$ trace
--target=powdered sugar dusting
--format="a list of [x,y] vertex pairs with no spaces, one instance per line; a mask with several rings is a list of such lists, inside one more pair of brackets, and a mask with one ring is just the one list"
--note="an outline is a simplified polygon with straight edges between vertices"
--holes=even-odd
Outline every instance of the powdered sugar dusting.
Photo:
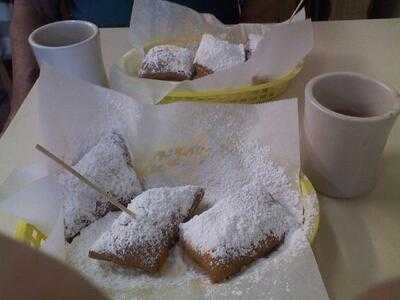
[[78,270],[87,278],[106,292],[115,299],[129,299],[143,295],[149,294],[149,289],[156,287],[160,288],[174,286],[182,284],[187,284],[187,281],[199,277],[199,273],[194,271],[193,267],[189,265],[184,261],[184,257],[179,247],[175,247],[171,252],[164,266],[157,275],[152,275],[138,269],[129,269],[110,263],[89,258],[88,253],[92,246],[104,233],[108,231],[117,220],[122,213],[120,212],[110,212],[105,216],[82,230],[80,235],[76,237],[67,249],[67,263]]
[[[287,281],[284,276],[278,280],[272,275],[278,272],[291,274],[290,267],[296,260],[299,254],[306,248],[308,243],[301,228],[290,232],[282,246],[266,258],[259,258],[256,263],[251,265],[238,276],[232,278],[228,281],[220,284],[212,284],[206,275],[191,262],[183,253],[179,246],[175,246],[171,252],[164,266],[157,275],[151,275],[136,269],[128,269],[109,263],[88,258],[88,251],[98,238],[111,227],[121,213],[117,212],[111,212],[86,228],[74,240],[67,250],[67,263],[78,270],[92,282],[103,290],[114,299],[134,299],[151,296],[155,297],[177,295],[179,299],[191,298],[196,297],[210,299],[223,296],[233,298],[238,296],[245,297],[251,295],[257,290],[261,299],[273,295],[272,289],[281,289],[288,297],[294,295],[286,291]],[[257,289],[257,285],[262,283],[263,289]]]
[[152,75],[160,73],[173,73],[181,76],[187,79],[191,78],[193,71],[193,61],[194,53],[192,50],[172,45],[162,45],[160,46],[156,46],[150,49],[147,53],[144,59],[141,67],[139,71],[139,77],[146,77],[146,75]]
[[247,56],[247,58],[248,60],[251,56],[256,50],[259,43],[262,39],[263,37],[262,35],[250,33],[248,36],[248,38],[246,46]]
[[198,64],[214,72],[223,70],[228,69],[233,66],[245,61],[245,53],[243,44],[232,44],[226,41],[221,40],[209,34],[203,34],[200,44],[195,56],[194,63]]
[[[297,187],[288,176],[283,168],[276,164],[272,159],[269,147],[256,141],[243,143],[239,141],[230,140],[229,146],[222,144],[220,139],[216,143],[212,140],[208,140],[209,146],[206,150],[197,149],[192,152],[200,153],[194,157],[189,157],[186,162],[174,151],[168,152],[169,160],[163,161],[166,166],[169,161],[179,163],[174,165],[174,169],[172,173],[168,173],[169,168],[162,169],[157,173],[148,175],[144,179],[144,185],[147,188],[180,184],[193,184],[205,187],[205,195],[202,205],[208,207],[212,206],[221,199],[228,198],[236,194],[245,186],[251,184],[255,187],[263,187],[294,216],[298,223],[303,223],[303,206],[300,199],[300,195]],[[185,174],[182,178],[173,176],[175,174]],[[226,134],[223,138],[229,139]],[[203,152],[205,157],[201,157]],[[209,126],[213,126],[211,122]]]
[[[208,278],[191,260],[184,256],[180,247],[175,246],[162,269],[158,275],[149,275],[137,270],[131,270],[88,258],[88,250],[102,234],[109,229],[120,213],[110,213],[82,231],[80,236],[76,237],[67,250],[67,262],[79,270],[98,286],[106,290],[109,295],[116,299],[138,298],[151,296],[156,297],[161,295],[184,299],[196,296],[207,299],[225,296],[229,298],[239,297],[253,297],[256,291],[261,299],[269,299],[279,290],[288,298],[293,297],[293,287],[288,285],[290,292],[286,292],[286,285],[290,280],[293,263],[309,249],[308,242],[304,235],[309,233],[308,219],[303,225],[303,205],[296,185],[288,177],[285,170],[272,161],[269,148],[259,143],[233,143],[230,148],[218,147],[209,147],[216,150],[208,153],[207,159],[200,159],[200,165],[196,166],[193,176],[185,176],[186,179],[206,188],[206,195],[203,201],[208,207],[214,205],[221,199],[231,197],[242,189],[244,185],[253,184],[267,189],[273,197],[289,210],[301,226],[292,228],[285,237],[285,242],[281,247],[266,258],[260,258],[237,276],[221,284],[211,284]],[[153,174],[144,178],[147,188],[155,186],[172,185],[171,180],[175,180],[177,184],[182,184],[183,179],[171,178],[160,173],[158,176]],[[306,205],[307,217],[317,214],[315,205]],[[185,171],[188,166],[178,166],[175,172],[180,175],[180,168]],[[315,203],[315,198],[304,198],[306,202]],[[178,157],[173,157],[175,152],[171,152],[171,161],[176,161]],[[256,288],[262,283],[263,289]]]
[[198,216],[196,216],[188,222],[181,225],[181,237],[198,252],[203,255],[209,254],[218,262],[228,261],[236,257],[246,256],[254,250],[254,246],[261,242],[268,236],[274,236],[278,239],[283,238],[292,224],[292,219],[285,209],[277,202],[272,199],[265,188],[253,184],[249,184],[243,188],[240,192],[226,199],[222,199],[210,209]]
[[[106,190],[118,197],[123,204],[127,205],[133,197],[141,192],[142,188],[139,180],[133,168],[129,165],[130,161],[128,152],[122,138],[116,133],[106,134],[87,154],[85,154],[82,158],[74,167],[78,172]],[[65,234],[67,239],[74,237],[81,229],[106,214],[113,207],[97,191],[83,183],[74,176],[68,173],[62,173],[58,178],[61,185],[65,187],[64,204],[65,218],[64,216],[65,228]]]
[[157,265],[160,255],[161,248],[165,247],[169,248],[170,244],[175,240],[178,230],[178,226],[183,220],[187,218],[193,206],[195,205],[194,200],[202,192],[201,188],[193,186],[182,186],[184,187],[164,188],[156,188],[145,191],[134,199],[128,206],[135,214],[133,218],[125,213],[122,213],[113,224],[110,230],[104,233],[93,246],[92,250],[98,253],[111,255],[122,258],[126,256],[139,256],[143,261],[146,267],[151,268]]

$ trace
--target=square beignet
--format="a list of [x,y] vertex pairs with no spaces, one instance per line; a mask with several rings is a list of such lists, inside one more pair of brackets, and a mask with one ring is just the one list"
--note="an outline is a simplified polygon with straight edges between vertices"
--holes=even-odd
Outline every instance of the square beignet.
[[167,259],[170,248],[174,246],[178,239],[179,224],[191,217],[204,195],[204,191],[202,188],[193,186],[181,186],[183,187],[163,188],[156,188],[145,191],[133,200],[127,207],[133,211],[136,216],[133,217],[123,213],[116,219],[109,230],[102,234],[89,251],[89,257],[96,259],[110,261],[116,264],[132,268],[138,268],[151,273],[157,272]]
[[245,265],[246,266],[258,258],[268,255],[282,243],[292,223],[293,219],[283,206],[272,199],[269,193],[259,188],[250,188],[246,187],[229,199],[222,199],[211,208],[180,226],[181,244],[186,252],[209,276],[212,282],[220,282],[241,271]]
[[209,34],[203,34],[202,38],[194,59],[195,78],[199,78],[215,72],[228,69],[235,65],[236,65],[245,61],[245,53],[243,44],[233,44],[215,37]]
[[185,48],[172,45],[162,45],[151,48],[146,54],[139,71],[139,77],[152,79],[174,81],[181,81],[191,79],[193,74],[193,60],[194,54],[192,50]]
[[[121,203],[125,206],[137,195],[142,192],[142,187],[139,179],[133,168],[127,147],[124,140],[119,134],[113,132],[103,136],[98,143],[83,156],[80,161],[73,166],[74,169],[105,190],[111,193],[119,199]],[[110,203],[106,201],[105,197],[92,188],[83,183],[77,178],[69,173],[63,172],[58,177],[58,182],[64,187],[66,192],[64,204],[64,215],[65,237],[69,241],[80,232],[80,230],[103,216],[114,208]]]
[[250,59],[250,58],[256,50],[260,41],[261,41],[263,37],[262,35],[254,34],[250,33],[248,36],[248,37],[245,48],[246,54],[246,58],[247,60]]

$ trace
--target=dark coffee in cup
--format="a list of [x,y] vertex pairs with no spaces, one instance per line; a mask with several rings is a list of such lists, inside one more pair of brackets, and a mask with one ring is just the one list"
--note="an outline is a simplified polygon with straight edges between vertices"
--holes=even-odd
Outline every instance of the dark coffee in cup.
[[335,109],[334,112],[344,115],[348,116],[364,118],[376,116],[373,113],[369,112],[367,112],[359,110],[360,111],[353,109]]

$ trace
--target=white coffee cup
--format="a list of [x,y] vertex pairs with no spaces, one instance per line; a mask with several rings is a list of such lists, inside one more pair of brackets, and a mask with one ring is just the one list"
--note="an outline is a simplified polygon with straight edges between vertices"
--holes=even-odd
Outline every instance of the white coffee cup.
[[67,20],[48,24],[38,28],[31,33],[29,37],[29,41],[39,65],[45,63],[52,66],[57,70],[78,78],[103,86],[107,85],[107,79],[102,58],[98,26],[94,24],[86,21],[72,20]]
[[302,169],[311,180],[318,191],[329,196],[339,198],[350,198],[360,196],[372,190],[375,185],[377,177],[377,168],[389,134],[400,111],[400,97],[396,91],[384,84],[360,74],[345,72],[339,72],[320,75],[308,82],[305,89],[305,104],[302,124],[301,147]]

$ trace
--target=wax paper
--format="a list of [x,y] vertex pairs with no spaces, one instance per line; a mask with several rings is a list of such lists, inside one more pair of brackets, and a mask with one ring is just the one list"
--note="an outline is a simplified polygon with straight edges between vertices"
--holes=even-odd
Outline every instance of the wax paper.
[[[200,91],[239,87],[270,80],[286,74],[300,63],[313,47],[313,31],[311,21],[304,19],[305,15],[303,10],[298,13],[291,24],[285,22],[278,24],[251,24],[225,25],[220,22],[212,15],[198,13],[190,8],[166,1],[158,0],[136,0],[132,12],[129,38],[132,44],[133,50],[128,54],[127,58],[119,61],[111,68],[110,79],[112,88],[149,103],[157,103],[172,90]],[[138,78],[137,74],[144,56],[149,47],[159,44],[174,44],[184,46],[197,47],[203,33],[208,33],[225,40],[235,43],[246,43],[248,33],[256,33],[264,36],[257,49],[250,59],[227,70],[220,71],[205,77],[190,81],[172,82]]]
[[[255,142],[268,146],[272,158],[285,169],[295,188],[299,165],[297,102],[295,98],[267,104],[251,105],[205,104],[182,103],[155,106],[142,103],[123,94],[78,80],[66,77],[43,65],[39,80],[35,87],[35,96],[28,100],[37,105],[41,144],[70,164],[76,163],[99,139],[102,135],[111,130],[118,131],[125,139],[136,171],[143,180],[146,188],[161,185],[178,185],[198,182],[205,168],[210,175],[215,172],[246,172],[246,168],[226,156],[241,158],[235,151],[237,146]],[[256,284],[240,277],[221,285],[212,286],[206,282],[199,283],[198,288],[190,287],[152,289],[150,294],[157,297],[161,291],[166,297],[183,298],[189,293],[192,297],[240,297],[240,295],[265,297],[267,291],[269,297],[291,299],[326,299],[327,295],[311,249],[306,241],[292,259],[279,259],[276,266],[271,266],[272,273]],[[32,166],[31,176],[26,176],[27,170],[20,176],[13,174],[14,180],[21,178],[26,184],[11,184],[2,195],[8,195],[1,201],[0,210],[25,218],[44,231],[50,237],[47,241],[47,252],[62,259],[65,250],[63,230],[59,219],[62,214],[62,202],[69,199],[60,199],[59,186],[54,180],[54,173],[60,170],[50,162],[45,168],[46,172]],[[212,195],[206,195],[205,204],[213,205]],[[22,118],[19,124],[13,124],[18,128],[25,128]],[[34,153],[33,146],[22,142],[20,147],[31,147]],[[215,165],[210,165],[210,157],[214,158]],[[239,290],[236,294],[230,293]]]
[[[47,176],[48,171],[38,173],[39,168],[35,165],[31,165],[21,170],[14,172],[2,185],[0,189],[4,200],[0,202],[0,216],[6,220],[0,220],[0,228],[7,225],[2,222],[5,221],[12,223],[16,219],[22,219],[27,222],[36,226],[41,232],[46,234],[47,238],[41,248],[46,253],[62,260],[65,258],[65,244],[63,232],[63,209],[61,201],[56,201],[62,188],[56,182],[54,176]],[[8,228],[5,230],[12,238],[13,234],[13,228]]]

